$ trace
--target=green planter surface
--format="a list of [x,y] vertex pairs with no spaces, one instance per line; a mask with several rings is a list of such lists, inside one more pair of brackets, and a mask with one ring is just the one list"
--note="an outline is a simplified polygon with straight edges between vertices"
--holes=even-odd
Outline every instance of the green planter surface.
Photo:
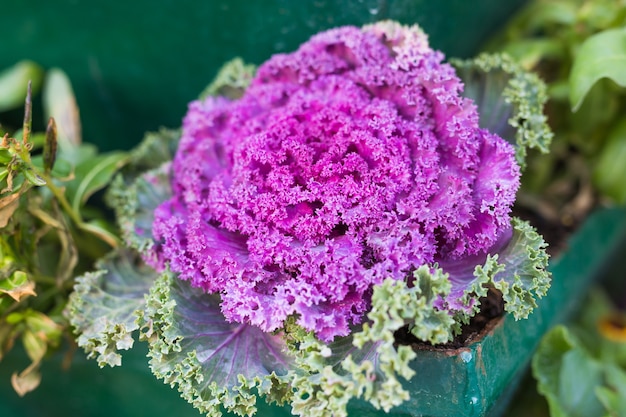
[[[597,211],[571,239],[567,249],[550,263],[554,281],[551,290],[528,320],[515,321],[510,315],[494,322],[481,340],[464,348],[453,350],[422,350],[412,364],[417,374],[406,386],[411,392],[411,399],[392,411],[389,416],[467,417],[488,415],[493,416],[501,415],[506,408],[509,398],[527,368],[531,356],[541,336],[553,325],[566,319],[580,303],[592,281],[600,277],[615,260],[615,255],[626,247],[626,210],[613,209]],[[157,380],[148,370],[145,346],[141,344],[124,356],[122,367],[99,369],[94,361],[85,359],[80,353],[76,354],[74,363],[68,371],[61,370],[61,356],[45,363],[43,371],[44,378],[41,387],[24,398],[19,398],[12,390],[9,383],[10,373],[26,366],[27,362],[23,354],[13,353],[3,361],[0,374],[0,417],[54,417],[58,416],[121,417],[197,416],[198,412],[178,396],[178,392]],[[350,415],[357,417],[383,416],[388,415],[362,402],[354,401],[350,406]],[[288,408],[271,407],[261,403],[258,417],[285,417],[291,415]]]
[[[140,141],[145,131],[157,130],[160,126],[179,127],[188,102],[194,99],[212,79],[223,62],[239,56],[248,62],[259,64],[275,53],[291,51],[318,31],[341,25],[361,25],[385,18],[420,24],[429,35],[432,45],[450,56],[465,57],[476,53],[482,42],[503,24],[525,0],[351,0],[182,0],[91,1],[87,0],[21,0],[2,2],[1,14],[5,32],[0,43],[0,70],[22,59],[31,59],[46,68],[59,67],[68,74],[73,84],[81,114],[84,140],[98,144],[102,150],[129,148]],[[15,114],[19,123],[21,114]]]

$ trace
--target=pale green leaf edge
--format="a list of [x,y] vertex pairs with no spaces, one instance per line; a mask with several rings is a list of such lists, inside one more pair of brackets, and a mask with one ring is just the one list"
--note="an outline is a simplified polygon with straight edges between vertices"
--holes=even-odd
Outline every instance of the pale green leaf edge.
[[[505,303],[505,310],[513,315],[516,320],[527,318],[537,306],[537,298],[541,298],[546,295],[551,285],[552,275],[548,270],[549,256],[546,251],[547,244],[541,235],[526,221],[512,217],[513,236],[505,248],[497,255],[497,259],[493,257],[493,261],[501,261],[504,268],[494,278],[484,278],[483,282],[490,284],[502,292]],[[477,267],[475,274],[482,275],[481,271],[482,267]]]
[[452,65],[459,70],[476,70],[486,74],[484,76],[492,76],[498,72],[502,72],[508,76],[508,82],[502,93],[502,97],[508,105],[512,107],[511,115],[507,122],[515,131],[516,160],[523,169],[526,165],[526,160],[528,149],[536,149],[543,153],[548,153],[553,134],[547,122],[547,118],[543,111],[544,105],[548,98],[546,85],[536,74],[527,71],[509,56],[505,54],[493,54],[483,53],[470,60],[451,60]]
[[111,253],[96,264],[97,271],[87,273],[76,278],[74,290],[70,296],[64,313],[77,335],[77,343],[86,353],[88,358],[96,358],[100,367],[121,365],[122,356],[118,351],[131,349],[134,343],[133,333],[140,329],[136,322],[138,310],[143,310],[145,303],[144,296],[156,278],[157,273],[142,265],[135,252],[125,249],[121,249]]
[[347,405],[352,398],[360,398],[368,402],[376,409],[381,409],[387,412],[409,399],[410,394],[403,386],[402,380],[410,380],[415,374],[409,363],[417,356],[411,346],[396,345],[394,333],[408,324],[421,329],[427,339],[440,342],[448,340],[456,328],[454,319],[445,312],[436,311],[434,304],[438,297],[448,295],[451,286],[447,276],[442,270],[421,266],[414,274],[416,281],[410,288],[405,281],[387,279],[373,290],[371,309],[367,316],[368,321],[350,335],[327,345],[314,338],[311,334],[300,340],[296,351],[297,363],[306,373],[296,374],[292,384],[295,392],[292,402],[293,414],[315,417],[347,417]]
[[235,386],[219,386],[213,381],[207,381],[195,349],[188,352],[182,360],[175,360],[183,355],[182,337],[176,333],[174,321],[176,302],[171,295],[173,281],[178,279],[173,273],[167,271],[158,278],[147,296],[145,308],[138,312],[140,328],[140,339],[148,341],[149,345],[148,355],[151,369],[155,376],[173,388],[177,388],[183,398],[201,412],[210,417],[218,417],[222,415],[222,408],[240,415],[255,415],[257,396],[262,394],[268,401],[273,401],[281,404],[291,398],[287,375],[280,376],[273,372],[265,375],[247,379],[241,374],[237,377],[239,384]]
[[151,132],[145,135],[144,139],[130,154],[130,162],[120,174],[116,175],[107,191],[105,198],[108,205],[113,208],[123,240],[130,247],[136,249],[142,254],[146,254],[153,245],[151,235],[146,236],[146,230],[138,230],[140,221],[150,222],[152,213],[157,206],[171,195],[171,189],[169,183],[169,167],[174,155],[177,144],[180,138],[180,130],[162,128],[157,132]]
[[237,57],[223,64],[219,70],[214,80],[205,89],[200,95],[200,99],[202,100],[210,96],[219,96],[226,97],[230,99],[236,99],[242,96],[245,91],[250,84],[256,71],[256,66],[252,64],[246,64],[241,58]]

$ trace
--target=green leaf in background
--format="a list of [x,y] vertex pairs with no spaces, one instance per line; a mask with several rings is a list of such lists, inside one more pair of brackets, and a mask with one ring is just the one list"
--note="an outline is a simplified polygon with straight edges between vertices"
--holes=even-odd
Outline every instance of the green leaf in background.
[[538,383],[538,391],[546,397],[550,408],[551,416],[556,417],[567,417],[564,410],[560,407],[558,394],[559,390],[559,379],[561,367],[561,357],[567,352],[571,350],[575,347],[575,342],[567,328],[563,326],[557,326],[544,336],[532,360],[532,369],[533,375]]
[[67,195],[74,211],[79,214],[81,207],[87,200],[92,195],[106,186],[112,179],[116,172],[128,161],[129,155],[125,152],[117,151],[103,154],[82,161],[75,169],[75,175],[76,179],[68,184],[67,189]]
[[42,95],[44,109],[46,120],[51,117],[55,120],[57,127],[59,143],[62,149],[71,146],[77,146],[82,142],[81,133],[81,126],[78,107],[70,81],[67,75],[60,69],[54,68],[49,70],[46,74]]
[[577,14],[577,5],[572,3],[570,0],[553,0],[551,1],[545,1],[534,4],[528,11],[528,13],[532,18],[533,23],[532,28],[540,28],[546,25],[553,25],[557,24],[566,25],[571,25],[576,22]]
[[623,336],[617,337],[606,329],[606,324],[612,324],[611,329],[617,328],[621,330],[622,323],[619,314],[609,297],[602,291],[592,291],[586,301],[578,319],[567,327],[561,325],[554,328],[543,338],[532,361],[532,372],[538,383],[538,392],[547,399],[551,417],[621,417],[626,415],[626,344]]
[[565,353],[561,359],[561,366],[559,378],[558,397],[560,405],[564,410],[565,414],[570,417],[586,417],[603,416],[605,410],[595,395],[595,389],[602,384],[604,369],[600,362],[593,358],[581,348],[578,347]]
[[589,91],[597,81],[603,78],[609,78],[621,86],[626,86],[626,28],[606,30],[590,37],[581,45],[575,57],[569,79],[570,87],[570,103],[574,112],[580,108],[582,102]]
[[43,69],[34,62],[25,60],[18,63],[0,72],[0,111],[4,111],[9,110],[23,106],[27,93],[28,82],[31,81],[31,86],[33,94],[37,92],[42,82],[43,74]]
[[607,366],[606,375],[607,382],[610,387],[598,387],[595,393],[605,408],[609,413],[610,416],[626,416],[626,372],[622,369],[616,366]]
[[563,57],[565,53],[561,43],[557,40],[549,38],[534,38],[532,39],[522,39],[508,44],[503,48],[503,52],[509,55],[523,67],[529,70],[535,67],[543,59],[549,58],[558,59]]
[[[607,141],[599,156],[598,162],[595,167],[594,175],[593,179],[597,187],[604,193],[612,198],[618,203],[622,204],[626,203],[626,118],[618,123],[611,131],[608,136]],[[626,77],[626,65],[623,70]]]

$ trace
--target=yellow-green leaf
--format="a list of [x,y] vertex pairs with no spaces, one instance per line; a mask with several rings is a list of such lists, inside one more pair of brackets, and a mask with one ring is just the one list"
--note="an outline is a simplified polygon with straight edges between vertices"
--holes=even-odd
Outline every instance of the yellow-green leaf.
[[73,90],[69,79],[63,71],[57,68],[50,69],[46,76],[43,93],[42,91],[45,115],[48,118],[52,117],[56,122],[60,147],[78,145],[82,142],[81,133],[81,126],[78,108]]
[[112,247],[117,247],[120,243],[118,236],[114,232],[109,229],[108,224],[101,220],[95,220],[90,222],[86,222],[81,225],[82,229],[89,232],[98,237]]
[[36,186],[42,186],[46,184],[46,181],[29,167],[24,168],[22,172],[27,180],[32,184]]
[[33,310],[29,310],[27,315],[25,317],[25,321],[27,328],[41,340],[45,344],[50,344],[55,345],[62,334],[63,327],[46,315],[38,311]]
[[27,93],[27,87],[29,79],[32,83],[32,90],[34,94],[41,84],[43,73],[43,69],[34,62],[25,60],[18,63],[0,72],[0,111],[9,110],[23,106]]
[[570,102],[573,111],[578,111],[586,95],[597,81],[603,78],[611,79],[620,86],[626,86],[626,28],[619,28],[605,31],[589,37],[580,47],[575,57],[569,79],[570,87]]
[[43,337],[29,330],[28,330],[23,333],[22,338],[22,342],[29,358],[34,362],[39,362],[44,356],[47,350],[47,346],[46,342]]
[[85,203],[91,195],[103,188],[110,182],[113,176],[128,160],[128,153],[119,151],[102,154],[96,157],[84,160],[81,164],[76,167],[75,174],[75,180],[68,184],[67,192],[73,208],[76,212],[80,211],[81,205]]

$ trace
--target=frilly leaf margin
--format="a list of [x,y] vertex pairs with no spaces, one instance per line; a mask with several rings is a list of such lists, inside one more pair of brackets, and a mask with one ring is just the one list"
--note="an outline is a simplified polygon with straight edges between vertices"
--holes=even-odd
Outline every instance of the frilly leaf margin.
[[[267,400],[281,403],[290,397],[287,374],[293,359],[279,335],[268,334],[253,326],[226,322],[220,310],[219,295],[208,295],[179,279],[169,271],[165,271],[156,281],[147,297],[145,309],[139,312],[140,338],[149,342],[149,362],[153,373],[172,387],[177,387],[182,397],[207,416],[218,417],[222,415],[221,408],[242,415],[253,415],[256,411],[256,401],[259,394],[265,396]],[[248,361],[249,356],[258,356],[259,362]],[[202,333],[196,333],[194,325],[204,329]]]
[[474,100],[481,116],[480,126],[498,134],[516,147],[516,159],[521,168],[525,168],[528,149],[537,149],[542,153],[548,153],[553,134],[547,122],[547,117],[543,112],[543,107],[548,98],[546,84],[535,74],[527,71],[506,54],[493,54],[483,53],[470,60],[450,60],[465,85],[464,95]]
[[122,357],[118,351],[132,349],[134,342],[133,333],[140,329],[136,322],[136,311],[144,309],[145,303],[144,296],[159,274],[143,264],[135,252],[130,250],[116,250],[96,264],[97,270],[76,278],[74,292],[70,295],[65,314],[78,336],[77,344],[84,349],[88,358],[96,358],[100,367],[121,365]]

